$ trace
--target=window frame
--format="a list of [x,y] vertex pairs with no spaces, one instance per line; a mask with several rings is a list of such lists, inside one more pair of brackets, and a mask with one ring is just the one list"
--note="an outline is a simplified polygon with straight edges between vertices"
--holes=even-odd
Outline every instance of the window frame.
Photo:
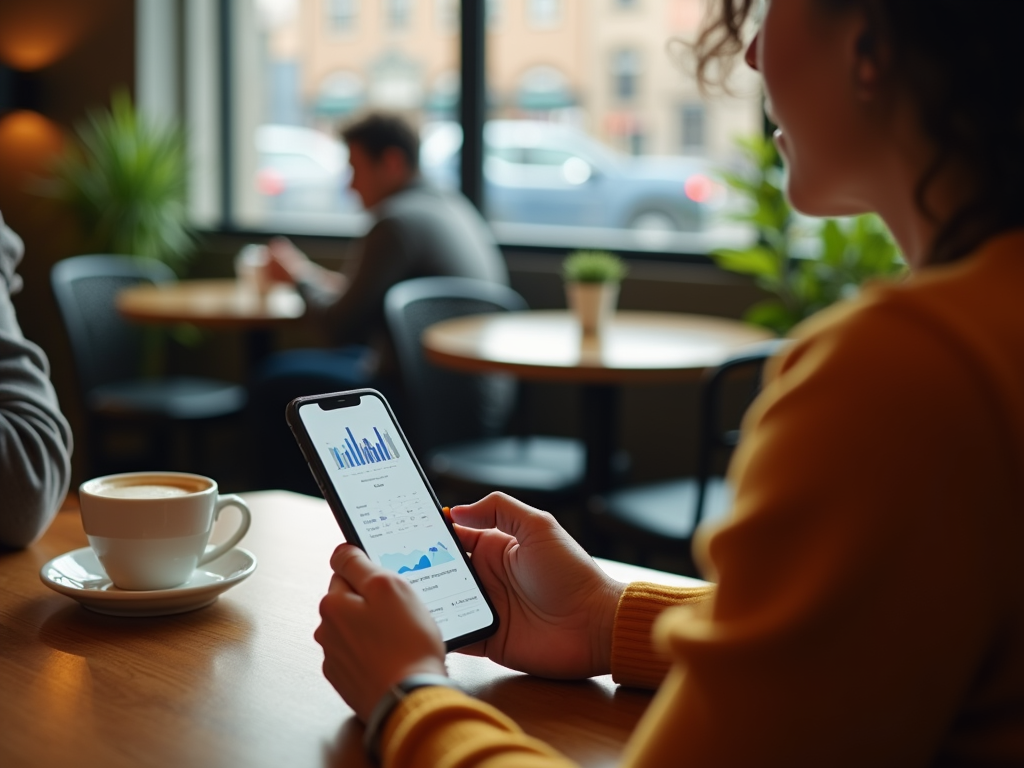
[[[217,169],[213,175],[219,204],[214,215],[199,223],[200,232],[258,237],[275,234],[297,237],[325,238],[341,241],[359,238],[360,232],[337,234],[302,225],[289,227],[287,220],[275,222],[274,226],[244,225],[237,220],[235,193],[233,189],[236,167],[233,111],[236,100],[233,20],[235,0],[216,0],[217,48],[215,55],[216,78],[220,97],[217,118]],[[561,254],[577,248],[605,248],[628,258],[685,263],[710,263],[709,251],[720,245],[699,233],[673,233],[672,241],[663,245],[637,246],[632,231],[596,230],[589,232],[583,228],[493,223],[491,225],[499,246],[508,251],[538,254]],[[483,131],[486,113],[485,39],[494,14],[492,3],[464,2],[459,3],[461,99],[459,117],[463,132],[460,177],[462,193],[482,211],[484,187],[483,169],[484,161]]]

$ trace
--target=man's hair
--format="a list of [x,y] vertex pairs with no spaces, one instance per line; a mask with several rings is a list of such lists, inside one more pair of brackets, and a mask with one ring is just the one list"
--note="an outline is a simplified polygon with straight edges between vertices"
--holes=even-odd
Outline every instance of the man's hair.
[[402,152],[411,169],[417,169],[419,162],[419,138],[414,128],[404,119],[396,115],[379,112],[372,112],[345,126],[340,132],[342,139],[349,145],[356,144],[376,162],[380,160],[387,149],[396,148]]

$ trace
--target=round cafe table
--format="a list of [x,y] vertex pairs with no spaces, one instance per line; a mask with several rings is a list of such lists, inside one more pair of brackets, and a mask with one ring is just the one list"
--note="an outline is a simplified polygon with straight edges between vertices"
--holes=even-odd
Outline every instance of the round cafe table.
[[272,329],[300,320],[305,314],[305,304],[293,286],[276,283],[265,297],[261,297],[234,279],[211,279],[207,280],[187,280],[157,285],[140,285],[126,289],[117,295],[117,308],[122,316],[134,322],[167,325],[186,323],[205,328],[241,330],[245,332],[247,358],[250,370],[270,353]]
[[619,387],[632,384],[666,384],[693,380],[740,348],[771,338],[767,331],[738,321],[707,316],[676,313],[619,311],[599,338],[583,336],[577,321],[569,311],[530,311],[466,316],[430,326],[421,337],[427,359],[438,366],[473,374],[504,373],[525,380],[582,385],[583,427],[587,456],[585,491],[589,494],[607,491],[612,484]]

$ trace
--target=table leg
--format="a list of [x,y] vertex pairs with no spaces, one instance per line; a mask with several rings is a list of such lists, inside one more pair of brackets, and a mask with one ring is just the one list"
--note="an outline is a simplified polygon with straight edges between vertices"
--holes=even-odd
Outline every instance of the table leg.
[[601,385],[587,385],[582,387],[582,431],[586,448],[586,471],[584,483],[587,498],[611,490],[614,476],[614,460],[617,443],[617,433],[619,409],[619,390],[617,386]]
[[244,335],[245,353],[245,363],[247,367],[247,375],[251,377],[259,370],[262,364],[269,356],[273,350],[273,331],[266,328],[253,328],[247,330]]

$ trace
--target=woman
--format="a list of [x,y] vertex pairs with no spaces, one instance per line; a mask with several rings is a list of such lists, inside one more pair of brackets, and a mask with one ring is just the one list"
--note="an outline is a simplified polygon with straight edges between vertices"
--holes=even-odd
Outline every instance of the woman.
[[[761,72],[794,206],[812,216],[880,212],[897,238],[913,273],[904,284],[877,288],[804,324],[791,348],[770,370],[765,391],[752,408],[731,471],[737,494],[732,518],[717,531],[705,532],[695,549],[716,587],[706,593],[610,582],[546,515],[498,494],[451,513],[504,622],[499,634],[474,650],[511,667],[556,678],[606,673],[625,684],[660,686],[623,759],[626,765],[1024,765],[1024,484],[1024,86],[1017,55],[1024,3],[984,0],[772,0],[745,60]],[[364,721],[390,685],[415,673],[445,673],[438,633],[403,581],[373,566],[357,549],[343,545],[332,558],[336,574],[321,607],[325,674]],[[385,765],[560,765],[564,758],[524,735],[494,710],[442,685],[418,688],[393,709],[379,733]],[[697,45],[703,72],[715,58],[736,51],[754,0],[719,0],[718,17]]]

